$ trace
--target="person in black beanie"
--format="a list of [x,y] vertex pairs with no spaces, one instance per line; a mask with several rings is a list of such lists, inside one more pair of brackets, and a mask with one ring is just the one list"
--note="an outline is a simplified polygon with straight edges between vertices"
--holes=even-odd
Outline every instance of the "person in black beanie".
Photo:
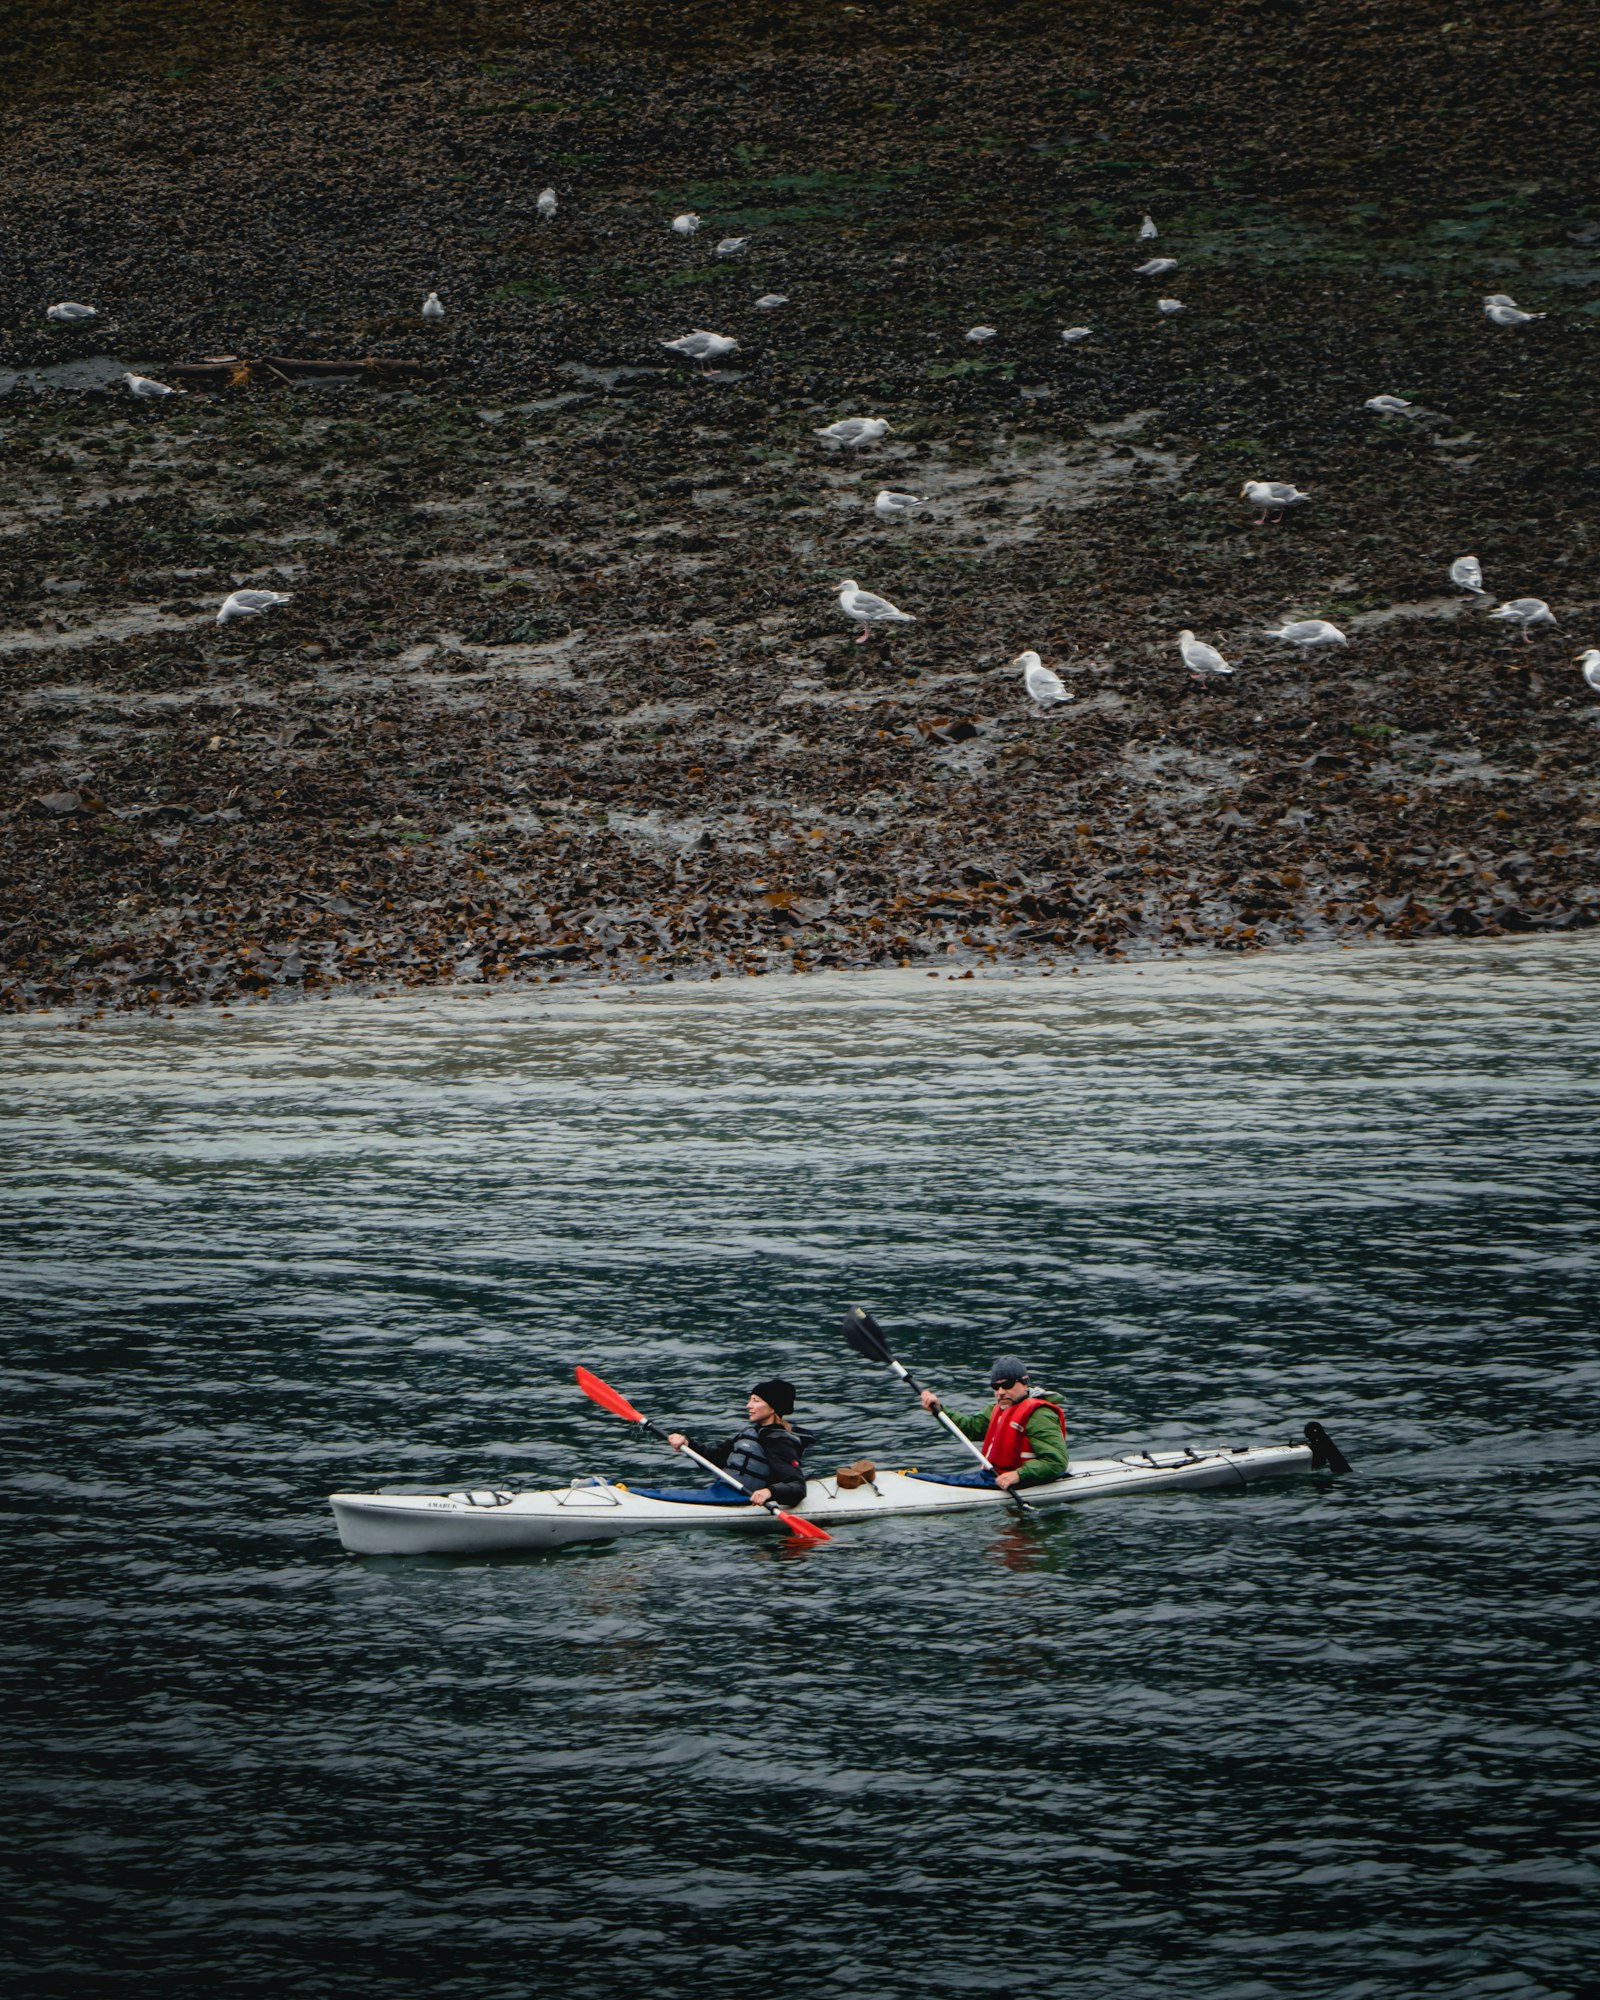
[[[752,1501],[759,1505],[769,1499],[792,1508],[805,1498],[805,1477],[800,1460],[815,1439],[812,1434],[791,1421],[797,1395],[793,1385],[780,1377],[756,1383],[747,1400],[748,1423],[740,1432],[718,1444],[705,1444],[674,1430],[668,1440],[677,1451],[687,1444],[734,1476]],[[706,1491],[669,1497],[707,1501],[739,1501],[732,1489],[715,1483]]]

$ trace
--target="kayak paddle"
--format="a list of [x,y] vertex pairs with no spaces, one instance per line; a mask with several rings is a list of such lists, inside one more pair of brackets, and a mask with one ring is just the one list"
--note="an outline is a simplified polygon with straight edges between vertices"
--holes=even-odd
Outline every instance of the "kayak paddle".
[[[574,1370],[579,1387],[592,1400],[610,1412],[665,1440],[669,1434],[641,1413],[623,1396],[581,1365]],[[833,1537],[817,1524],[781,1508],[770,1498],[760,1504],[800,1539],[829,1543]],[[738,1479],[686,1444],[682,1449],[717,1480],[732,1487],[753,1502],[752,1493]]]
[[[922,1385],[893,1353],[880,1326],[864,1308],[857,1306],[846,1312],[841,1329],[846,1342],[866,1359],[886,1366],[920,1397]],[[980,1448],[947,1415],[941,1407],[931,1412],[978,1461],[987,1471],[995,1470]],[[1023,1512],[1036,1512],[1014,1488],[1000,1490]]]

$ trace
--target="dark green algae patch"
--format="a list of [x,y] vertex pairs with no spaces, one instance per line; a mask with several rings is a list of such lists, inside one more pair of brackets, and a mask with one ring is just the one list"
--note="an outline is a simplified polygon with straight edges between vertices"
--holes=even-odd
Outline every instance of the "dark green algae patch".
[[[1600,638],[1593,403],[1600,216],[1587,175],[1586,92],[1553,93],[1539,121],[1503,120],[1505,73],[1593,76],[1600,31],[1576,9],[1458,21],[1441,9],[1017,10],[957,44],[938,7],[811,23],[800,10],[504,12],[306,15],[172,8],[135,49],[118,14],[96,13],[71,51],[46,43],[27,7],[3,16],[26,88],[2,113],[9,172],[0,196],[0,372],[112,357],[152,371],[212,354],[424,357],[443,372],[413,386],[257,381],[146,413],[112,390],[19,385],[1,399],[0,672],[11,727],[0,791],[0,996],[7,1006],[123,1007],[400,981],[688,977],[808,966],[1067,962],[1078,955],[1571,928],[1600,913],[1593,787],[1597,709],[1570,656]],[[1499,594],[1548,597],[1563,628],[1528,645],[1460,603],[1443,572],[1470,550]],[[856,648],[831,599],[850,574],[916,614],[890,647]],[[1047,719],[1030,714],[1008,661],[1029,645],[1062,671],[1078,699]],[[1345,623],[1349,649],[1305,663],[1262,636],[1286,612]],[[1294,478],[1314,497],[1281,527],[1256,528],[1236,493],[1255,475]],[[699,324],[741,339],[732,367],[703,380],[656,343]],[[896,428],[860,465],[822,451],[815,427],[869,409]],[[1183,624],[1218,642],[1239,671],[1223,688],[1190,685],[1172,643]],[[214,607],[241,580],[294,593],[271,618],[218,630]],[[1132,276],[1146,209],[1181,268],[1158,285]],[[1549,317],[1509,333],[1489,327],[1477,301],[1501,289]],[[935,506],[904,526],[873,519],[880,483],[928,494]],[[1383,422],[1361,408],[1379,390],[1425,403],[1425,418]],[[101,307],[87,331],[42,320],[60,296]],[[416,312],[435,287],[451,314],[436,332]],[[684,207],[706,222],[687,245],[665,223]],[[1152,302],[1169,284],[1188,309],[1167,323]],[[532,210],[547,182],[563,204],[548,226]]]

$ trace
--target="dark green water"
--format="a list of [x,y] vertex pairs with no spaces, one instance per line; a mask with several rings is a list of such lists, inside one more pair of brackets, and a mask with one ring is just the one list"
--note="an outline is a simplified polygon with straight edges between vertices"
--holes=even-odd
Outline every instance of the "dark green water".
[[[944,2000],[944,1996],[1534,1996],[1594,1991],[1596,1891],[1596,1112],[1600,1105],[1600,948],[1582,941],[1325,957],[991,985],[893,979],[665,990],[640,998],[343,1003],[78,1032],[30,1020],[0,1030],[8,1135],[1,1181],[10,1528],[5,1649],[10,1990],[45,1995],[435,1996],[447,2000],[797,1992],[821,2000]],[[832,1326],[857,1297],[896,1330],[923,1373],[962,1401],[999,1346],[1021,1348],[1070,1402],[1075,1449],[1279,1438],[1319,1415],[1357,1464],[1352,1479],[1094,1504],[1037,1524],[972,1518],[843,1529],[831,1547],[687,1534],[518,1561],[356,1560],[341,1553],[322,1496],[377,1482],[671,1475],[571,1386],[584,1360],[658,1414],[715,1428],[758,1375],[791,1375],[824,1458],[955,1464],[900,1392],[841,1348]]]

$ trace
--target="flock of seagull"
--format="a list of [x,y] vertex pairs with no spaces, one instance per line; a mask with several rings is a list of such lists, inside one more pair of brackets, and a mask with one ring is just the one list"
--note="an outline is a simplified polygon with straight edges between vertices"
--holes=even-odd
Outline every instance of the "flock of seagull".
[[[836,599],[844,615],[859,626],[856,644],[866,643],[875,627],[917,622],[886,599],[845,578]],[[1239,497],[1259,509],[1257,525],[1281,520],[1290,509],[1309,501],[1310,495],[1288,481],[1248,479]],[[1010,664],[1021,671],[1027,696],[1042,711],[1074,699],[1064,682],[1033,650],[1025,650]],[[1325,618],[1291,620],[1265,633],[1308,656],[1322,648],[1348,645],[1346,633]],[[893,426],[882,418],[849,416],[814,432],[830,449],[858,451],[880,442]],[[1223,680],[1235,671],[1219,650],[1185,627],[1176,637],[1181,661],[1196,681]],[[739,340],[703,328],[659,344],[704,368],[738,350]],[[1520,628],[1525,643],[1536,626],[1560,627],[1547,602],[1537,597],[1517,597],[1501,603],[1487,615]],[[218,626],[261,614],[290,601],[292,594],[243,588],[228,595],[217,614]],[[1495,293],[1482,300],[1486,316],[1496,327],[1520,327],[1547,315],[1525,311],[1507,294]],[[884,487],[875,495],[874,512],[882,520],[902,519],[928,504],[921,496]],[[1483,589],[1479,559],[1464,555],[1450,564],[1449,579],[1481,604],[1494,596]],[[186,392],[128,370],[121,378],[134,398],[152,404]],[[1421,414],[1421,405],[1382,393],[1369,398],[1363,406],[1382,418],[1409,418]],[[66,300],[46,309],[46,320],[73,325],[98,318],[98,308]],[[1178,258],[1156,254],[1135,268],[1135,275],[1159,280],[1180,268]],[[1576,655],[1586,685],[1600,695],[1600,646]],[[688,210],[673,217],[669,229],[680,238],[693,238],[703,225],[699,214]],[[420,317],[433,324],[446,319],[446,309],[436,290],[424,297]],[[547,223],[556,215],[560,201],[553,186],[537,195],[535,211]],[[748,246],[748,237],[726,237],[713,246],[718,258],[737,257]],[[965,340],[978,346],[998,337],[998,328],[979,323],[966,331]],[[1061,343],[1071,345],[1093,337],[1093,328],[1077,325],[1061,329]],[[790,303],[786,294],[768,293],[753,301],[756,309],[770,311]],[[1145,214],[1135,236],[1141,244],[1158,240],[1155,219]],[[1160,295],[1155,306],[1164,317],[1184,311],[1183,301]]]

